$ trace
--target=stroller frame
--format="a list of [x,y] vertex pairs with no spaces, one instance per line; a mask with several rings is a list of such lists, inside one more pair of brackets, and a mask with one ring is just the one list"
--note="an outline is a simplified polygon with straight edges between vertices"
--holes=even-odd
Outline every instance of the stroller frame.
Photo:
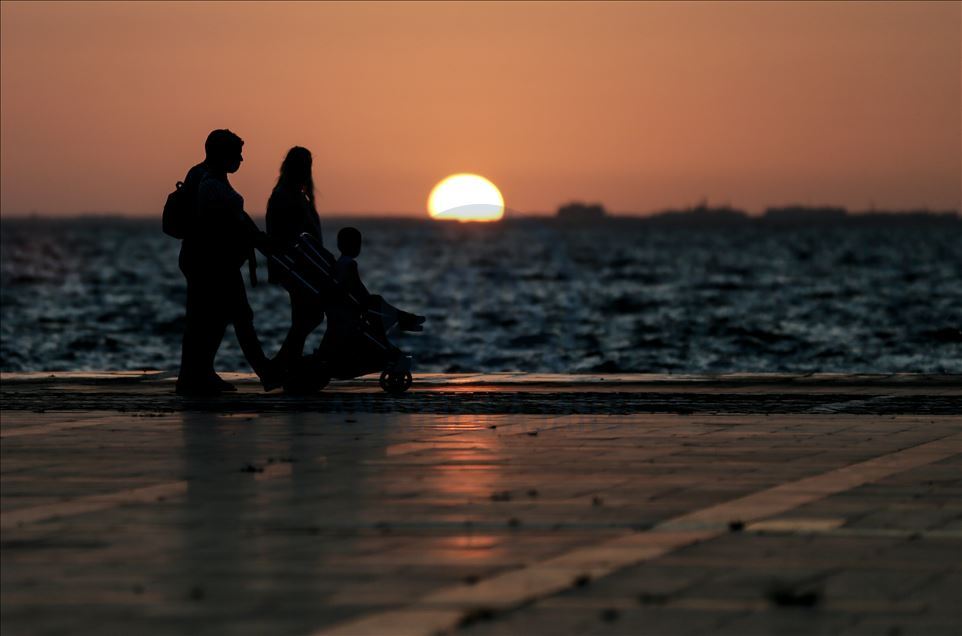
[[[267,257],[284,271],[283,286],[295,285],[330,306],[339,306],[347,313],[354,314],[357,318],[343,336],[355,335],[359,342],[329,343],[326,333],[320,346],[310,356],[303,356],[291,372],[292,378],[285,382],[285,391],[296,394],[315,393],[324,388],[331,379],[349,379],[381,370],[379,384],[384,391],[393,394],[401,394],[409,389],[413,381],[411,371],[412,359],[389,341],[386,333],[393,325],[386,324],[386,315],[366,307],[337,281],[334,270],[334,256],[312,235],[305,232],[288,252],[272,253]],[[358,354],[351,360],[351,354]]]

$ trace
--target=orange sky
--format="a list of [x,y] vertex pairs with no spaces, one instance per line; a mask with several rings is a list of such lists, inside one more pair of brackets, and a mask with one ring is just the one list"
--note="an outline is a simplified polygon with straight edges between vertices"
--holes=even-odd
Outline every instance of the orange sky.
[[615,212],[643,212],[695,203],[702,198],[758,211],[769,203],[834,203],[856,208],[962,208],[962,3],[739,4],[517,3],[318,4],[2,3],[0,207],[2,214],[104,212],[157,215],[167,193],[201,155],[207,131],[227,126],[245,138],[245,163],[233,180],[253,214],[262,213],[283,154],[293,144],[313,150],[321,213],[425,213],[425,201],[434,183],[449,173],[468,171],[485,175],[502,189],[508,208],[546,212],[573,198],[600,201]]

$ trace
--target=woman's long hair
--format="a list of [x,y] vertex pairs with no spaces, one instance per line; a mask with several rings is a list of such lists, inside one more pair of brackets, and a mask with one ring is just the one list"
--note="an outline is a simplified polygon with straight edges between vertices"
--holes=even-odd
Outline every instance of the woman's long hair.
[[312,210],[316,212],[315,197],[315,189],[312,174],[312,155],[305,147],[295,146],[289,150],[282,163],[277,186],[284,185],[295,190],[301,191],[306,195]]

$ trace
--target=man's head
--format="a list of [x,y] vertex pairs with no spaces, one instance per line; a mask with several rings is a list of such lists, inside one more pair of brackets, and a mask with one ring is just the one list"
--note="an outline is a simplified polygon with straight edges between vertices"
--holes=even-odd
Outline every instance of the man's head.
[[345,255],[351,258],[357,258],[361,252],[362,237],[360,231],[353,227],[345,227],[338,232],[337,239],[338,249]]
[[242,154],[243,141],[238,135],[227,129],[216,129],[209,134],[205,143],[206,163],[214,169],[222,170],[226,173],[233,173],[238,170],[243,159]]

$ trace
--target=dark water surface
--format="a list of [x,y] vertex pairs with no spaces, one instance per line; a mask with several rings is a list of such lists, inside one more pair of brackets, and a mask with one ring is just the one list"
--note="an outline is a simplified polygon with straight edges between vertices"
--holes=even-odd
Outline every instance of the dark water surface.
[[[585,228],[548,224],[450,225],[426,221],[353,221],[365,234],[365,248],[359,261],[367,286],[400,306],[429,316],[425,334],[396,338],[397,343],[414,354],[419,371],[648,372],[962,372],[962,223],[777,228],[756,224],[727,228],[686,229],[639,222],[608,222]],[[0,259],[0,370],[177,369],[179,358],[185,285],[177,266],[178,242],[161,234],[158,221],[110,219],[38,220],[3,220]],[[270,355],[276,351],[290,322],[286,291],[264,283],[249,291],[257,328]],[[217,359],[219,370],[248,370],[230,330]],[[325,242],[331,244],[341,221],[325,222]],[[267,281],[263,258],[259,258],[261,281]]]

